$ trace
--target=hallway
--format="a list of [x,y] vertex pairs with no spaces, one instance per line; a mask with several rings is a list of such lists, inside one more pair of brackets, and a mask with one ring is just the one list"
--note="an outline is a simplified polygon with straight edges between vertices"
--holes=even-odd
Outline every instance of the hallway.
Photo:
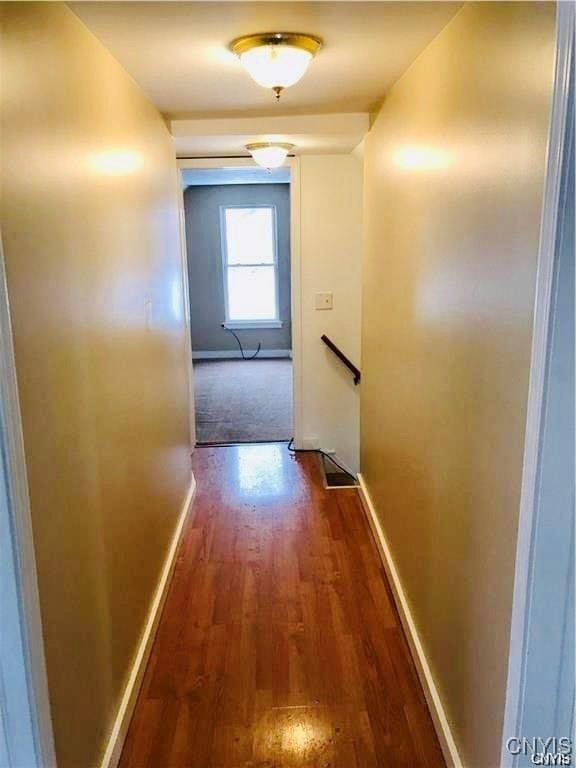
[[[199,2],[0,2],[0,414],[3,460],[0,464],[0,557],[9,587],[0,593],[0,767],[19,768],[489,768],[574,762],[574,598],[572,533],[574,513],[574,359],[573,285],[561,276],[574,270],[573,206],[575,13],[574,2],[336,2]],[[357,476],[360,487],[327,491],[314,449]]]
[[315,455],[292,457],[283,445],[269,444],[197,449],[193,460],[199,488],[185,527],[174,575],[120,763],[121,768],[165,768],[169,766],[204,768],[376,768],[436,768],[445,764],[383,572],[356,490],[327,491],[322,487]]

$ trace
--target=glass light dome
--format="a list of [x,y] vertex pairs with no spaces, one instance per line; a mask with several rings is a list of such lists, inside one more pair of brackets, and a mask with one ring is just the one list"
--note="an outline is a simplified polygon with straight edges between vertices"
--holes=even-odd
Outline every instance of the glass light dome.
[[256,163],[262,167],[269,170],[281,167],[285,160],[289,151],[294,148],[294,144],[282,143],[275,143],[262,142],[249,144],[245,147],[251,154]]
[[281,91],[299,81],[306,71],[311,60],[322,44],[319,38],[298,33],[267,33],[239,38],[231,43],[230,47],[255,82],[263,87],[273,89],[278,99]]

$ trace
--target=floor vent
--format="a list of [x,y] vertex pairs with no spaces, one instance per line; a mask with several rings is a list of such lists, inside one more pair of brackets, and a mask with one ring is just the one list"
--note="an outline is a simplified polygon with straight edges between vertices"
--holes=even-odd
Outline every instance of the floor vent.
[[329,489],[357,487],[358,483],[355,476],[345,471],[332,461],[328,455],[320,454],[320,464],[323,476],[324,486]]

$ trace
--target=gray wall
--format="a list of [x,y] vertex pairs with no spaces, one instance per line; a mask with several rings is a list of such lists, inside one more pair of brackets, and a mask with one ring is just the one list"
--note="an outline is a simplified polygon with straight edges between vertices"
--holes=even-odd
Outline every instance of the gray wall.
[[284,326],[279,329],[242,330],[237,332],[246,348],[252,350],[260,340],[263,349],[291,349],[290,219],[289,184],[248,184],[241,185],[188,187],[184,194],[190,297],[192,346],[194,351],[211,351],[238,350],[237,345],[232,335],[220,327],[225,318],[219,209],[221,205],[237,205],[274,204],[277,210],[280,318]]

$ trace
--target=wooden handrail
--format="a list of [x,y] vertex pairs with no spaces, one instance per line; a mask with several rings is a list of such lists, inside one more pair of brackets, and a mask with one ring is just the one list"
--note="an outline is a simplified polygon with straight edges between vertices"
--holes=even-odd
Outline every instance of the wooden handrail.
[[357,385],[361,379],[361,372],[325,334],[322,334],[321,339],[328,347],[341,361],[350,371],[353,375],[354,379],[354,384]]

